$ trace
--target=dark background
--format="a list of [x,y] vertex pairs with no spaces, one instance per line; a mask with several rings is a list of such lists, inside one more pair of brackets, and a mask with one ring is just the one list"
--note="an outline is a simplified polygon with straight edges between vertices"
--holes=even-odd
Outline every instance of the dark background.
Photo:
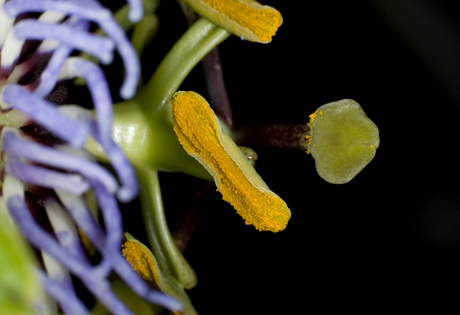
[[[323,104],[349,97],[360,103],[367,114],[379,126],[381,142],[375,158],[354,180],[344,185],[329,185],[316,174],[313,159],[304,152],[254,147],[259,156],[256,168],[271,189],[286,201],[292,212],[292,218],[286,230],[279,233],[259,232],[244,222],[213,188],[201,207],[201,215],[194,234],[184,254],[198,275],[198,286],[188,293],[199,314],[281,314],[314,312],[319,306],[323,311],[338,307],[356,310],[365,309],[370,302],[374,309],[401,306],[413,309],[434,301],[437,294],[459,285],[460,201],[457,179],[459,175],[457,147],[458,143],[460,30],[458,13],[447,1],[409,0],[337,1],[267,1],[263,3],[278,8],[285,21],[271,43],[266,45],[250,43],[233,36],[219,46],[225,79],[237,126],[275,122],[305,124],[310,114]],[[176,1],[164,0],[157,11],[160,18],[160,30],[143,55],[143,71],[147,79],[170,48],[187,28]],[[168,216],[192,207],[196,192],[204,183],[185,175],[163,173],[160,178]],[[201,68],[197,67],[180,88],[206,95]]]

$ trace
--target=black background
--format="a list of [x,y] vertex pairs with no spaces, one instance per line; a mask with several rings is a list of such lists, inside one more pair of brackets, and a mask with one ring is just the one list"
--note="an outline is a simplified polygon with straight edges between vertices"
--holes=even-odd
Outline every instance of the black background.
[[[231,206],[222,201],[219,193],[212,192],[202,206],[200,221],[184,254],[198,275],[198,286],[188,293],[199,314],[281,314],[326,311],[337,307],[353,310],[367,310],[401,306],[413,309],[434,301],[437,294],[458,285],[458,274],[460,239],[460,198],[458,194],[458,123],[460,99],[456,86],[460,83],[458,56],[459,35],[458,14],[446,1],[405,0],[395,1],[270,1],[263,2],[278,9],[285,21],[271,43],[266,45],[251,43],[232,36],[219,46],[225,79],[237,126],[274,122],[306,124],[310,114],[323,104],[345,98],[357,100],[380,130],[381,143],[374,160],[350,183],[343,185],[328,184],[316,174],[313,158],[303,152],[254,147],[259,156],[256,168],[271,189],[286,201],[293,214],[287,229],[281,233],[259,232],[244,223]],[[141,58],[146,81],[165,54],[187,28],[176,1],[164,0],[159,8],[160,28],[158,33]],[[203,182],[185,175],[162,173],[160,178],[168,217],[189,208]],[[180,88],[206,95],[201,68],[197,67]],[[138,211],[132,204],[125,211],[127,231],[142,240],[142,233],[136,231]],[[378,3],[396,4],[389,13],[379,8]],[[427,7],[428,16],[417,13]],[[452,30],[448,33],[443,24]]]

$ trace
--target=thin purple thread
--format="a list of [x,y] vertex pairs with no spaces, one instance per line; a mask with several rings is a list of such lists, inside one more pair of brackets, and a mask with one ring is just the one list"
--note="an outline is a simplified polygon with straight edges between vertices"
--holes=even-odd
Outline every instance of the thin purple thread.
[[29,19],[27,20],[23,20],[16,24],[13,30],[15,36],[19,39],[29,39],[38,40],[53,39],[79,50],[86,52],[96,57],[104,64],[108,64],[112,62],[113,58],[113,54],[114,44],[111,39],[89,33],[67,25],[59,24],[50,24]]
[[111,139],[112,123],[113,119],[112,100],[110,94],[110,90],[102,70],[98,66],[91,62],[80,58],[71,58],[72,62],[72,73],[85,79],[93,101],[97,116],[97,123],[99,127],[99,137],[98,141],[102,145],[106,147],[109,145]]
[[46,146],[36,143],[21,139],[11,131],[8,131],[3,133],[3,141],[2,146],[5,153],[24,158],[47,165],[72,171],[78,172],[87,178],[87,180],[97,181],[104,185],[109,192],[113,193],[117,190],[118,184],[109,172],[96,163],[87,160],[67,153],[58,151]]
[[12,17],[25,12],[42,12],[48,10],[55,11],[76,16],[83,19],[98,23],[107,35],[112,38],[116,45],[125,66],[126,74],[125,79],[120,91],[120,96],[126,99],[133,97],[136,91],[138,81],[140,73],[139,69],[140,67],[136,52],[135,51],[126,35],[114,19],[110,11],[104,8],[98,8],[94,6],[82,6],[72,2],[53,1],[47,0],[40,1],[30,0],[12,0],[4,4],[4,10],[6,14]]
[[132,314],[118,299],[110,290],[110,286],[105,278],[102,278],[94,274],[93,270],[80,261],[75,257],[70,255],[61,248],[57,242],[35,223],[23,199],[18,195],[13,195],[7,199],[7,204],[10,214],[29,242],[38,249],[43,250],[52,256],[64,266],[72,273],[79,277],[91,292],[104,303],[105,306],[112,312],[116,314],[125,315]]
[[68,286],[57,281],[50,279],[43,271],[38,271],[39,278],[46,292],[56,300],[60,305],[66,315],[77,315],[88,314],[89,312],[85,305],[80,301],[73,290],[69,290]]
[[7,84],[4,88],[2,95],[4,101],[9,105],[23,112],[35,121],[48,129],[67,142],[74,146],[79,148],[82,147],[89,133],[88,127],[75,121],[61,113],[54,104],[40,98],[19,85],[11,84]]
[[67,191],[67,192],[80,195],[89,189],[89,184],[82,178],[75,174],[67,174],[24,163],[13,157],[7,157],[5,164],[5,172],[25,182],[39,186]]
[[[132,268],[127,262],[125,258],[121,256],[119,251],[112,256],[114,269],[120,277],[136,294],[152,303],[159,305],[172,310],[182,310],[182,304],[173,298],[163,293],[156,291],[152,291],[149,287]],[[58,193],[60,199],[68,210],[70,214],[91,242],[100,252],[104,252],[105,242],[105,234],[93,218],[85,204],[80,197],[74,196],[67,194]]]
[[[70,55],[73,49],[70,45],[66,45],[61,43],[54,51],[48,63],[46,69],[42,73],[40,77],[40,83],[38,87],[34,90],[34,94],[39,96],[44,97],[50,93],[56,85],[60,71],[66,60]],[[89,24],[87,21],[79,20],[75,18],[70,18],[67,23],[71,25],[74,25],[75,29],[86,30],[88,29]]]
[[118,199],[124,202],[130,201],[137,196],[139,190],[139,186],[135,172],[133,167],[120,147],[114,142],[112,138],[108,138],[108,142],[102,142],[99,135],[98,128],[94,120],[89,122],[92,136],[101,144],[117,174],[122,185],[117,194]]

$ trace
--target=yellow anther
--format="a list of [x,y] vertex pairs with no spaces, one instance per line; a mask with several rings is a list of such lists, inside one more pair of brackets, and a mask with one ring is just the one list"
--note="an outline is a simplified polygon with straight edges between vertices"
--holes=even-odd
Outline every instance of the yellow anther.
[[150,251],[143,244],[136,240],[127,233],[124,234],[127,239],[122,246],[122,252],[128,262],[135,271],[145,280],[158,286],[159,282],[158,273],[158,267]]
[[281,14],[275,9],[269,6],[262,5],[256,1],[252,0],[182,0],[198,13],[217,25],[226,29],[241,38],[255,42],[266,43],[270,42],[272,38],[283,21]]
[[214,178],[215,182],[225,201],[229,202],[243,218],[247,224],[253,225],[259,230],[266,230],[276,232],[284,229],[290,217],[290,211],[286,204],[281,198],[271,191],[247,160],[245,156],[232,140],[222,130],[214,113],[204,98],[193,92],[177,92],[171,100],[174,129],[180,142],[188,153],[199,161],[210,173]]
[[142,278],[155,286],[155,288],[164,293],[175,298],[181,302],[183,307],[182,311],[172,311],[173,314],[180,315],[197,314],[187,295],[184,291],[184,286],[179,281],[179,280],[165,270],[161,270],[159,265],[151,250],[128,233],[124,233],[125,241],[122,247],[123,254],[132,267]]

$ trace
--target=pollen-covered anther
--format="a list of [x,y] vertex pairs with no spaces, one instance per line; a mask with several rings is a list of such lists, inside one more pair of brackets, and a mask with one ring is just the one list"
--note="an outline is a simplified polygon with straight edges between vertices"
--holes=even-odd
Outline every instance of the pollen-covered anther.
[[276,33],[283,21],[280,12],[270,6],[262,5],[256,1],[252,0],[183,0],[198,13],[215,24],[246,40],[262,43],[267,43],[271,42],[272,38]]
[[242,152],[231,139],[222,131],[217,118],[205,99],[193,92],[177,92],[171,102],[174,125],[174,129],[181,143],[187,152],[201,163],[210,173],[214,178],[216,184],[224,199],[232,205],[248,224],[254,225],[259,230],[266,230],[274,232],[283,230],[286,226],[291,214],[289,209],[284,201],[269,189]]
[[123,255],[134,270],[145,280],[151,283],[158,285],[159,281],[158,277],[158,273],[156,263],[150,253],[145,246],[136,240],[127,233],[125,233],[126,240],[122,246],[122,251]]

